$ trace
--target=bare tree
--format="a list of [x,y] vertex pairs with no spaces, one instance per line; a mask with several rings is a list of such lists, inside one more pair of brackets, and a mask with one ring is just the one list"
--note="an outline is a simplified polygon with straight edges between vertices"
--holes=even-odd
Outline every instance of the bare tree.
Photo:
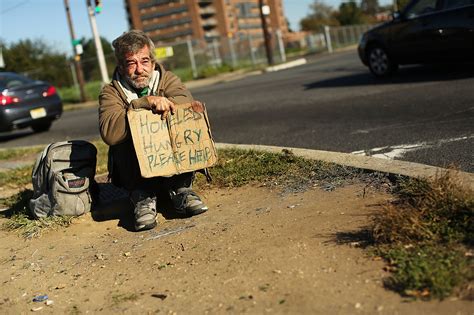
[[379,0],[361,0],[361,2],[360,7],[363,13],[370,15],[374,15],[379,11],[380,7],[378,1]]

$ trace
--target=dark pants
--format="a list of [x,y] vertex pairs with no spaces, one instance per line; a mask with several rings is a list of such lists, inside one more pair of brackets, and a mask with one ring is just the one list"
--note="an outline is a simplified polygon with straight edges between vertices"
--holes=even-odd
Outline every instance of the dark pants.
[[162,192],[167,194],[170,190],[176,191],[180,188],[191,188],[194,176],[194,172],[188,172],[190,173],[185,173],[168,177],[142,178],[137,184],[136,189],[145,191],[151,193],[158,194],[156,193]]
[[123,143],[109,147],[108,165],[109,175],[114,185],[121,187],[131,192],[136,190],[140,190],[156,194],[160,192],[165,192],[166,194],[171,190],[176,190],[183,187],[190,188],[194,177],[194,172],[185,173],[169,177],[142,178],[140,174],[140,169],[131,138]]

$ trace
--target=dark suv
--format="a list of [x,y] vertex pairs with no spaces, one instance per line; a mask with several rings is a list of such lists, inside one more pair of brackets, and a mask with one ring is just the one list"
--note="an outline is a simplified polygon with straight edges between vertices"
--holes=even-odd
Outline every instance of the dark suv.
[[372,29],[365,33],[359,43],[358,51],[360,59],[376,77],[386,77],[395,71],[399,64],[413,64],[461,61],[474,61],[474,0],[413,0],[400,12],[393,13],[393,20]]

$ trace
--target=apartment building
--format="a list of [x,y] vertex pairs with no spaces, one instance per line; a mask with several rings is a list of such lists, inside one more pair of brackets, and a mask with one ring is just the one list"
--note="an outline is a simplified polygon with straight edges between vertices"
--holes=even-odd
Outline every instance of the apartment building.
[[[262,25],[260,15],[259,0],[125,0],[130,28],[143,30],[150,36],[155,43],[180,42],[189,39],[210,42],[224,38],[231,38],[235,39],[252,37],[258,40],[263,38]],[[288,28],[284,14],[282,0],[264,0],[265,4],[269,6],[271,12],[267,17],[267,23],[271,32],[279,30],[284,38],[288,32]]]

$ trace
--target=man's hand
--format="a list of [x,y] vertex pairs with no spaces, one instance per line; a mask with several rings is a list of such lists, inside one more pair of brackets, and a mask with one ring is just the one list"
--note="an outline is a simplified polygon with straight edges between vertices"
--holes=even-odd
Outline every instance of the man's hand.
[[205,108],[205,105],[199,101],[195,101],[197,100],[191,102],[192,109],[196,112],[201,113],[203,113]]
[[155,114],[161,114],[161,119],[164,119],[163,120],[167,117],[168,113],[174,114],[176,110],[176,105],[165,97],[155,96],[147,96],[148,101],[150,104],[150,108],[154,115]]

